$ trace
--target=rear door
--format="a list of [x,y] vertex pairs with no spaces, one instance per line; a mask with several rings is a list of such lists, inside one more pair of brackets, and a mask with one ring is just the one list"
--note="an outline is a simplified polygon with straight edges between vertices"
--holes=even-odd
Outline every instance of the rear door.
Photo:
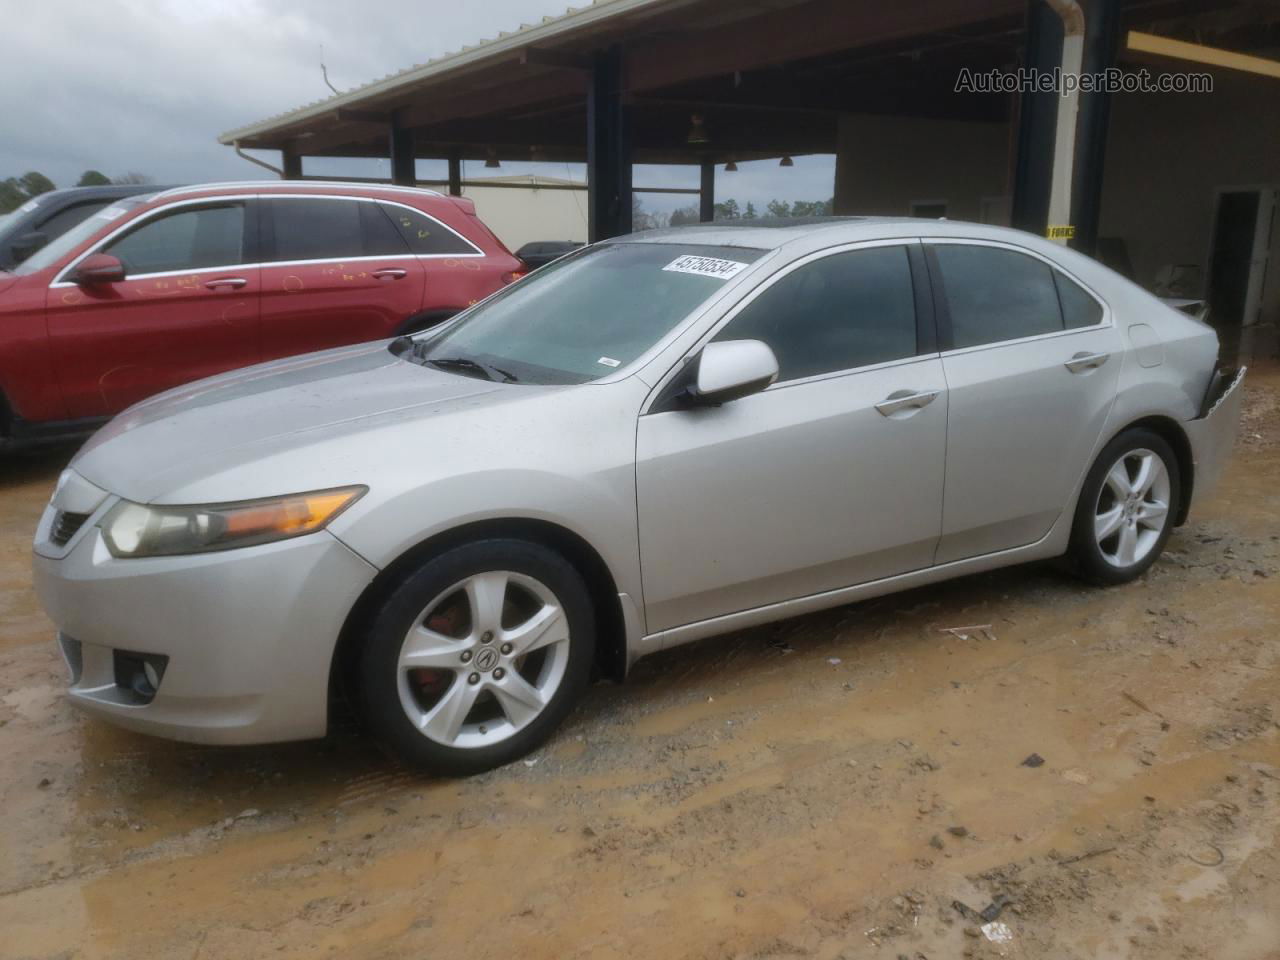
[[1020,248],[982,241],[932,241],[928,254],[939,305],[939,332],[944,348],[942,359],[950,396],[942,534],[936,562],[943,563],[1030,544],[1047,535],[1083,472],[1113,403],[1121,361],[1122,343],[1103,302],[1051,263]]
[[[417,208],[396,202],[383,200],[378,203],[396,225],[402,237],[419,260],[425,272],[426,286],[424,307],[437,321],[479,301],[499,289],[510,277],[510,271],[522,269],[519,261],[508,255],[490,256],[457,229]],[[473,232],[483,228],[476,219],[460,211],[453,213],[454,218],[470,220]],[[495,237],[491,242],[498,251],[502,249]]]
[[47,304],[50,354],[71,418],[106,416],[159,391],[257,361],[258,281],[252,202],[242,198],[189,201],[157,209],[110,236],[94,250],[119,257],[127,272],[123,282],[81,287],[59,278],[50,286]]
[[423,300],[425,271],[394,224],[375,201],[366,198],[315,195],[263,196],[263,245],[268,254],[262,268],[262,301],[261,350],[265,360],[393,336],[405,320],[419,311]]

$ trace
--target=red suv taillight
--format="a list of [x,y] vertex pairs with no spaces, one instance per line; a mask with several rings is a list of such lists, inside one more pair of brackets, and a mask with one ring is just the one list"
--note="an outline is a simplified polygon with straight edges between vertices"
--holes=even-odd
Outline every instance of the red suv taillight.
[[510,284],[522,278],[527,275],[527,271],[523,270],[518,270],[502,274],[501,279],[504,284]]

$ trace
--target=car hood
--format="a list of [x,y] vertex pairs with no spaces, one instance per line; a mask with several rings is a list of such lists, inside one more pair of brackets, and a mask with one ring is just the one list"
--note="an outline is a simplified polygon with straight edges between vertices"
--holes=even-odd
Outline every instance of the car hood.
[[427,418],[491,403],[512,402],[528,394],[556,388],[510,386],[443,372],[397,358],[384,342],[302,356],[241,370],[177,388],[129,408],[95,434],[71,463],[73,468],[87,480],[111,492],[142,503],[160,499],[204,477],[234,473],[237,467],[343,437],[404,421]]

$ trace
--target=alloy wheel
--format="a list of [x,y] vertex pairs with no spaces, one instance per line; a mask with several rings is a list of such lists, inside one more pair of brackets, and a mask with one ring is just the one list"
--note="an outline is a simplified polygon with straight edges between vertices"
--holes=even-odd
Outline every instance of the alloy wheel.
[[1099,494],[1094,517],[1094,535],[1103,558],[1113,567],[1126,568],[1141,562],[1156,548],[1169,518],[1171,484],[1168,471],[1162,458],[1153,451],[1144,448],[1127,451],[1112,466],[1106,475]]
[[535,578],[510,571],[487,571],[467,578],[435,597],[415,620],[401,646],[397,668],[399,698],[406,715],[422,735],[441,745],[458,748],[474,748],[494,745],[514,735],[541,714],[563,681],[570,651],[569,623],[562,605],[551,590]]

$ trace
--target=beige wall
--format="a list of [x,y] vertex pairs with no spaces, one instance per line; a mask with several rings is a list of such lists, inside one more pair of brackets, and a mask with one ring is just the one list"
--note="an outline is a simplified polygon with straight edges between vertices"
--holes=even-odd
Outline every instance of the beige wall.
[[[1205,273],[1214,218],[1215,189],[1221,187],[1280,185],[1280,81],[1248,75],[1218,72],[1213,93],[1200,95],[1118,95],[1114,98],[1102,204],[1101,235],[1122,237],[1126,242],[1137,280],[1147,286],[1164,264],[1195,263]],[[1271,272],[1268,288],[1280,288],[1280,273]]]
[[[1149,287],[1164,264],[1196,264],[1205,276],[1214,217],[1215,190],[1222,187],[1280,186],[1280,80],[1219,71],[1211,95],[1115,95],[1105,173],[1100,234],[1124,239],[1137,282]],[[836,175],[836,213],[907,216],[912,201],[947,201],[951,219],[983,220],[984,199],[988,213],[996,207],[991,198],[1008,197],[1009,137],[1007,125],[873,116],[848,116],[841,120]],[[1280,226],[1277,222],[1263,304],[1262,322],[1280,322]]]
[[1008,127],[1002,123],[975,123],[863,115],[851,115],[840,118],[835,189],[835,213],[892,216],[910,216],[911,203],[946,201],[949,219],[982,221],[982,200],[1005,197],[1009,148]]
[[559,190],[531,188],[505,188],[470,186],[464,189],[464,194],[475,202],[479,216],[510,250],[514,251],[527,242],[537,240],[556,240],[585,242],[587,234],[586,206],[587,194],[585,190]]

